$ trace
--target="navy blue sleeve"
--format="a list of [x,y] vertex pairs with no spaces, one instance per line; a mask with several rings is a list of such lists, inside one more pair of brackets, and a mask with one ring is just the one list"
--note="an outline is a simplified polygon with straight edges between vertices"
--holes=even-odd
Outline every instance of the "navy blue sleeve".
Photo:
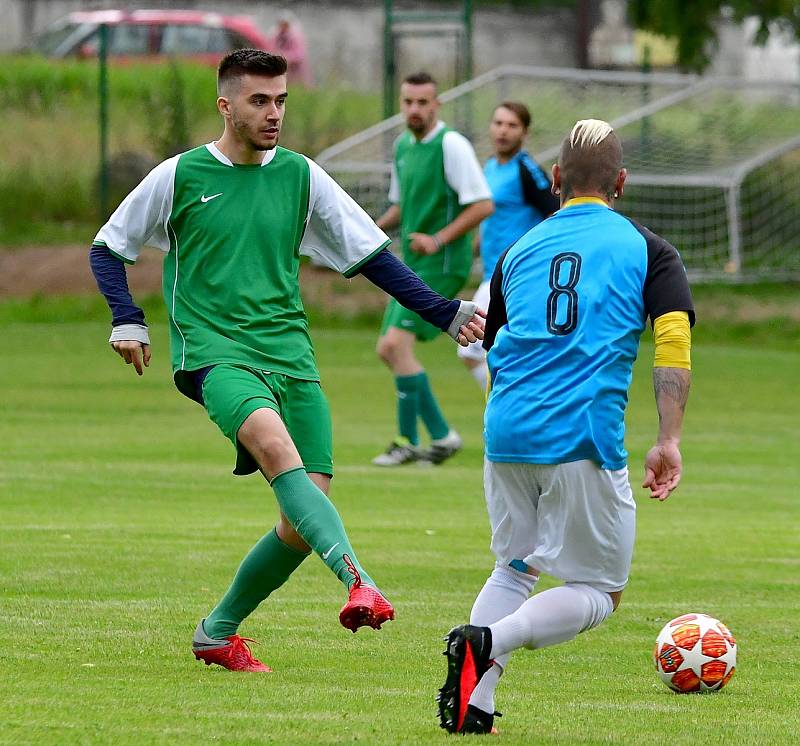
[[134,303],[128,287],[125,265],[123,261],[111,253],[108,247],[93,245],[89,252],[89,262],[100,292],[106,299],[112,314],[112,326],[118,326],[122,324],[136,324],[145,325],[144,312]]
[[523,154],[519,162],[521,184],[524,198],[527,203],[537,209],[544,219],[558,210],[560,205],[559,200],[551,191],[551,182],[539,165],[527,154]]
[[424,320],[445,331],[453,320],[460,307],[459,300],[449,300],[434,291],[426,284],[410,269],[387,249],[383,249],[360,268],[360,273],[375,285],[394,297],[404,307],[420,315]]

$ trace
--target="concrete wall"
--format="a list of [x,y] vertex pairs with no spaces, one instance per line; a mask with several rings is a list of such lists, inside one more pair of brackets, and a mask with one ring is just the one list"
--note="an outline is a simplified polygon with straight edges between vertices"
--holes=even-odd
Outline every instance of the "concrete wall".
[[[288,7],[302,23],[309,43],[311,62],[317,80],[322,84],[337,81],[363,89],[379,89],[382,81],[383,39],[383,3],[375,1],[333,3],[304,1],[284,2],[248,2],[244,0],[220,0],[210,2],[193,0],[141,0],[137,7],[182,7],[251,15],[263,30],[269,29],[281,10]],[[575,27],[573,11],[565,10],[532,13],[501,7],[476,11],[474,19],[474,67],[477,74],[502,64],[520,64],[570,67],[575,64]],[[97,2],[90,0],[0,0],[0,51],[9,51],[27,44],[31,35],[72,10],[137,6],[123,1]],[[427,68],[440,77],[445,88],[452,80],[454,43],[446,38],[436,37],[425,39],[408,39],[400,42],[399,75],[421,68]]]

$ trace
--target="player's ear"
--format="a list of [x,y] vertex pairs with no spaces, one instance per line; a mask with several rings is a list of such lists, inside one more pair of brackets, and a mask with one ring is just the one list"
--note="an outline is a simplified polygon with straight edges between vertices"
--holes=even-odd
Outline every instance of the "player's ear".
[[552,181],[551,190],[552,194],[556,196],[560,195],[561,189],[560,168],[558,163],[553,163],[551,171],[552,177]]
[[627,176],[627,168],[623,168],[619,171],[615,185],[615,198],[617,199],[622,197],[624,192],[624,186]]
[[223,96],[219,96],[217,99],[217,108],[220,114],[225,118],[230,118],[230,106],[229,99]]

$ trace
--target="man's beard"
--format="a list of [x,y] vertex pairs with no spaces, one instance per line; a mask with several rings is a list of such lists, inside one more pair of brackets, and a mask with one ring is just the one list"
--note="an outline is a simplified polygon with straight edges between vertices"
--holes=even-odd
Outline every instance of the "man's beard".
[[413,122],[407,121],[407,127],[410,131],[416,135],[423,134],[428,130],[430,126],[430,122],[424,119],[420,119]]
[[264,152],[274,149],[278,143],[278,137],[272,144],[265,145],[254,139],[250,133],[250,129],[248,125],[244,123],[235,116],[233,116],[232,121],[234,128],[241,139],[247,143],[254,150]]

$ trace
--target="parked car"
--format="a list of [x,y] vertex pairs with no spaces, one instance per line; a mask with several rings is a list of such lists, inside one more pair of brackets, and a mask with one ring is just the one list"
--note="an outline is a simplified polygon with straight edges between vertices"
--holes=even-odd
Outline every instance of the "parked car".
[[103,24],[108,26],[108,55],[118,61],[154,58],[176,55],[215,65],[224,55],[233,50],[248,47],[265,49],[266,38],[250,18],[209,12],[182,10],[106,10],[72,13],[36,36],[33,43],[34,51],[53,58],[95,58],[99,53],[99,28]]

